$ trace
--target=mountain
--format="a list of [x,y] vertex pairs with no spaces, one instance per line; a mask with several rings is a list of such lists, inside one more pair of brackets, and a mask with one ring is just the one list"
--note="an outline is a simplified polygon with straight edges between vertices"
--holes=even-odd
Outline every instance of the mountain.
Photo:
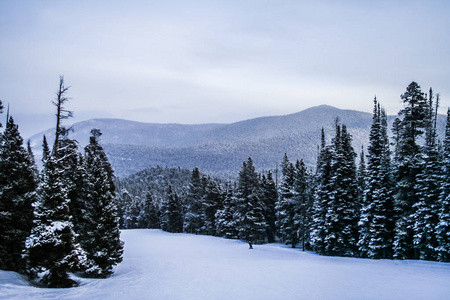
[[[351,110],[344,110],[322,104],[297,113],[281,116],[262,117],[229,124],[212,124],[190,125],[145,123],[116,119],[94,119],[73,124],[74,132],[71,137],[76,139],[83,148],[88,142],[91,128],[99,128],[103,133],[101,140],[117,175],[123,177],[149,167],[160,166],[193,168],[198,167],[202,172],[234,178],[244,162],[250,155],[259,170],[275,170],[286,152],[291,160],[302,159],[311,167],[315,166],[321,128],[325,129],[326,136],[329,142],[334,133],[334,125],[336,118],[347,127],[353,138],[353,147],[358,154],[362,145],[367,145],[373,114]],[[40,155],[43,133],[51,141],[54,137],[53,129],[31,137],[31,143],[37,156]],[[439,116],[439,133],[443,133],[445,122],[445,116]],[[394,117],[389,117],[389,123],[391,125]]]

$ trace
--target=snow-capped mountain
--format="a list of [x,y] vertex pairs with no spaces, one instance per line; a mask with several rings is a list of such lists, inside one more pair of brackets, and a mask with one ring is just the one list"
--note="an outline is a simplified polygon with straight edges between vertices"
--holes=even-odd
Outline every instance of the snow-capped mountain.
[[[116,119],[94,119],[73,124],[74,132],[71,137],[76,139],[83,148],[88,142],[91,128],[99,128],[102,132],[101,141],[118,176],[125,176],[146,168],[156,166],[183,167],[191,169],[197,167],[203,172],[235,177],[244,160],[250,156],[259,170],[275,170],[285,153],[293,160],[302,159],[312,167],[316,163],[317,147],[320,142],[320,131],[323,126],[328,140],[334,133],[334,125],[336,118],[347,127],[353,138],[353,147],[358,154],[361,150],[361,146],[367,145],[372,118],[372,114],[351,110],[344,110],[322,104],[297,113],[281,116],[262,117],[229,124],[212,124],[190,125],[145,123]],[[41,150],[42,136],[45,134],[50,142],[53,138],[53,129],[31,137],[31,143],[38,158]],[[445,124],[445,116],[439,116],[439,132],[442,136]],[[389,117],[390,125],[394,117]]]

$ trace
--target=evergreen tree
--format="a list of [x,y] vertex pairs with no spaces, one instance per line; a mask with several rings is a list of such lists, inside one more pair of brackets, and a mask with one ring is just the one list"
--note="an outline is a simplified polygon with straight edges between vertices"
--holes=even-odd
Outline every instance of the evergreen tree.
[[180,202],[179,197],[176,192],[173,191],[171,186],[169,185],[167,192],[167,198],[163,202],[162,209],[161,224],[161,228],[165,231],[176,233],[183,231],[183,222],[182,207]]
[[370,133],[368,152],[367,183],[362,202],[361,217],[359,223],[360,228],[358,245],[361,256],[372,258],[388,258],[392,257],[392,249],[394,222],[393,209],[393,186],[391,173],[389,142],[387,134],[387,118],[384,109],[380,108],[380,103],[374,98],[374,107],[373,120]]
[[205,234],[210,235],[216,235],[216,220],[215,216],[217,211],[222,208],[222,195],[220,187],[215,181],[208,177],[206,186],[205,190],[205,194],[202,200],[204,220],[204,230]]
[[64,85],[63,77],[61,77],[56,99],[54,103],[57,108],[57,117],[56,136],[52,154],[45,164],[41,184],[39,188],[40,199],[34,205],[34,226],[26,241],[26,247],[25,256],[28,262],[28,269],[32,275],[40,273],[40,283],[49,287],[69,287],[77,284],[68,277],[68,272],[77,271],[85,264],[85,253],[77,242],[71,215],[69,194],[70,190],[66,185],[67,164],[63,163],[67,159],[71,159],[71,156],[66,156],[68,148],[64,142],[60,142],[60,137],[67,132],[61,124],[61,120],[69,118],[72,113],[64,109],[63,104],[69,100],[65,95],[68,89]]
[[416,186],[417,175],[421,173],[423,165],[421,153],[422,149],[419,143],[419,139],[422,135],[426,126],[429,110],[426,98],[416,82],[412,82],[407,88],[405,93],[401,97],[405,107],[399,113],[400,121],[395,123],[394,132],[396,136],[395,171],[395,180],[396,184],[395,189],[395,207],[397,215],[394,243],[394,257],[399,259],[412,258],[419,258],[418,254],[414,252],[414,247],[413,243],[414,235],[414,221],[412,217],[415,209],[414,206],[418,201]]
[[295,223],[295,216],[297,212],[297,204],[294,198],[296,194],[294,190],[295,172],[294,166],[289,160],[286,153],[281,164],[282,172],[282,178],[279,190],[279,197],[276,206],[276,214],[277,220],[276,222],[280,239],[287,244],[291,244],[293,248],[295,247],[298,242],[298,229]]
[[267,239],[269,243],[275,242],[276,230],[276,203],[278,196],[276,185],[273,179],[272,171],[267,172],[267,178],[264,174],[261,180],[261,199],[264,205],[264,215],[268,226],[266,231],[267,233]]
[[39,189],[40,199],[34,205],[35,209],[34,214],[34,226],[26,241],[26,249],[25,256],[28,262],[28,269],[32,276],[38,273],[43,273],[40,283],[49,287],[70,287],[77,284],[69,278],[68,272],[78,271],[85,262],[84,252],[76,241],[76,237],[69,208],[69,201],[61,176],[62,170],[59,168],[57,159],[52,155],[46,163],[41,185]]
[[428,112],[425,127],[425,145],[419,155],[420,171],[416,176],[416,183],[415,187],[416,191],[417,201],[413,206],[414,212],[412,216],[414,223],[414,247],[419,253],[421,259],[436,260],[437,256],[436,249],[438,245],[436,234],[436,230],[439,220],[439,201],[442,183],[442,155],[439,150],[438,144],[436,140],[436,123],[438,104],[437,100],[435,105],[433,102],[434,96],[430,88],[428,103]]
[[186,211],[184,223],[184,232],[198,234],[202,232],[204,225],[204,219],[202,203],[202,199],[205,193],[205,188],[198,168],[194,168],[192,172],[191,180],[189,184],[189,190],[186,199]]
[[0,269],[18,271],[24,271],[25,265],[21,255],[25,245],[25,240],[31,231],[33,219],[33,209],[32,204],[36,198],[35,190],[37,185],[36,171],[31,154],[23,147],[23,140],[12,117],[9,117],[4,133],[0,137],[0,242]]
[[119,224],[119,218],[117,214],[117,208],[114,201],[115,197],[115,186],[113,180],[113,170],[102,147],[99,142],[99,138],[102,134],[97,128],[91,131],[90,143],[85,147],[85,164],[86,176],[84,190],[85,197],[83,204],[83,219],[85,222],[82,227],[81,243],[86,253],[87,261],[85,274],[91,277],[104,278],[112,274],[112,268],[122,261],[123,247],[123,243],[120,239]]
[[51,153],[50,152],[50,148],[49,148],[47,140],[45,134],[43,137],[43,142],[42,146],[43,150],[42,155],[42,161],[44,167],[49,158]]
[[243,166],[239,174],[239,178],[236,197],[237,199],[237,203],[234,217],[236,221],[240,238],[249,242],[250,246],[254,243],[260,243],[265,241],[267,223],[264,217],[264,210],[262,202],[259,195],[260,187],[258,175],[255,170],[252,159],[249,157],[248,161],[243,163]]
[[327,213],[329,209],[328,202],[328,197],[332,192],[334,188],[333,185],[333,181],[334,171],[332,162],[335,156],[335,151],[331,145],[325,145],[325,140],[324,131],[322,127],[321,144],[318,159],[315,178],[316,178],[316,189],[314,193],[314,203],[312,211],[312,219],[310,241],[314,250],[320,254],[325,254],[325,238],[330,230],[325,223]]
[[294,200],[295,205],[294,226],[297,230],[297,236],[298,240],[302,242],[302,250],[305,251],[305,245],[309,239],[311,220],[312,196],[311,184],[310,175],[302,159],[301,161],[296,162],[295,172],[294,177],[294,184],[293,188],[295,193]]
[[226,191],[222,207],[221,209],[217,210],[215,218],[216,218],[216,232],[218,236],[222,236],[226,238],[238,238],[238,233],[236,221],[234,215],[236,208],[236,204],[237,200],[233,193],[233,188],[229,182],[226,187]]
[[142,204],[138,219],[139,227],[142,228],[146,228],[159,229],[160,227],[160,222],[157,209],[154,201],[150,193],[147,193],[145,199]]
[[332,183],[333,189],[328,196],[328,209],[325,218],[325,226],[328,232],[324,239],[325,243],[325,253],[331,255],[354,256],[356,252],[356,247],[358,236],[358,230],[357,223],[359,219],[360,206],[357,195],[358,189],[356,177],[355,153],[351,144],[351,135],[348,133],[345,125],[336,124],[336,135],[333,141],[333,146],[336,154],[335,158],[332,162],[332,167],[335,172],[332,178]]
[[442,181],[442,190],[440,196],[440,204],[438,213],[439,221],[436,230],[438,245],[437,249],[438,255],[438,260],[448,262],[450,261],[450,109],[447,110],[447,119],[444,143],[443,144],[443,165],[441,183]]

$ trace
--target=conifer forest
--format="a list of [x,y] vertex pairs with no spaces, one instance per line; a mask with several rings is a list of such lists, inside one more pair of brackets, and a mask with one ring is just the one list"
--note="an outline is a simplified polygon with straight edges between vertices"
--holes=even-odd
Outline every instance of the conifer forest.
[[71,138],[72,128],[66,125],[73,113],[66,109],[69,89],[61,76],[53,104],[56,112],[54,141],[42,140],[42,164],[35,161],[32,147],[22,139],[12,113],[0,101],[0,110],[6,117],[0,137],[0,269],[22,273],[36,286],[56,288],[77,286],[68,274],[75,273],[92,278],[107,278],[113,274],[113,268],[122,261],[124,245],[120,238],[120,229],[154,228],[173,233],[214,236],[245,241],[252,248],[260,244],[279,242],[323,255],[379,259],[450,261],[450,110],[447,116],[446,136],[440,137],[437,133],[439,97],[431,88],[425,93],[416,82],[411,82],[400,96],[403,106],[392,124],[388,124],[387,114],[377,97],[373,101],[373,115],[368,145],[361,149],[354,149],[348,128],[336,117],[333,136],[327,137],[324,130],[317,132],[317,161],[315,167],[307,166],[301,157],[280,157],[279,168],[259,172],[251,157],[242,162],[241,171],[233,178],[224,178],[207,174],[196,168],[192,170],[155,166],[124,178],[116,177],[101,142],[102,130],[93,127],[88,145],[81,152],[77,141]]

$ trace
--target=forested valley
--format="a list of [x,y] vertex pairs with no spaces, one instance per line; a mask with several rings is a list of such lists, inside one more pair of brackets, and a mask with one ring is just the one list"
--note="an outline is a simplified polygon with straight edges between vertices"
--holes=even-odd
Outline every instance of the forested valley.
[[54,143],[50,146],[44,135],[43,144],[42,170],[38,170],[30,144],[26,146],[8,109],[6,123],[0,139],[0,269],[24,273],[35,285],[49,287],[69,287],[77,284],[68,275],[75,272],[87,277],[104,278],[112,274],[113,267],[121,262],[123,250],[119,229],[155,228],[170,232],[214,236],[247,241],[250,248],[258,244],[280,242],[324,255],[360,257],[378,259],[418,259],[448,262],[450,258],[450,110],[448,114],[445,136],[440,139],[436,131],[439,102],[439,95],[430,90],[425,94],[416,82],[409,84],[401,96],[404,106],[392,126],[392,136],[389,136],[387,113],[375,97],[369,143],[365,149],[353,149],[351,134],[337,116],[330,144],[324,131],[317,133],[317,162],[314,168],[307,167],[301,157],[280,157],[279,169],[258,172],[251,157],[242,162],[242,168],[235,178],[221,178],[203,173],[197,167],[192,170],[156,166],[124,178],[116,178],[101,143],[101,130],[93,128],[89,143],[80,154],[77,142],[70,138],[71,128],[61,124],[73,114],[65,109],[67,88],[61,76],[54,104],[57,111]]

